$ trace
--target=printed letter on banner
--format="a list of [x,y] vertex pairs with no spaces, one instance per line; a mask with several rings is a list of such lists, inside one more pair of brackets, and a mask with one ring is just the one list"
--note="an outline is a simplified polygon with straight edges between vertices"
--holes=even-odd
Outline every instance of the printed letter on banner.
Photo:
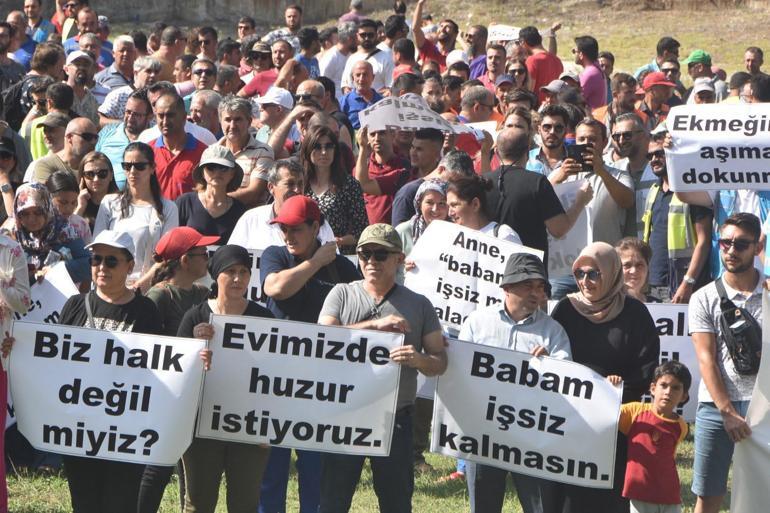
[[214,315],[211,320],[216,334],[211,344],[213,355],[212,369],[206,373],[197,431],[199,437],[250,443],[258,443],[328,452],[378,456],[388,455],[397,401],[400,366],[389,361],[390,350],[403,344],[403,335],[399,334],[262,318]]
[[30,289],[30,308],[26,314],[14,313],[15,319],[33,322],[58,323],[62,307],[70,297],[78,293],[78,288],[74,285],[63,261],[59,262],[48,271],[42,281],[33,283]]
[[15,321],[12,334],[17,342],[11,352],[9,379],[19,429],[35,448],[56,453],[128,462],[174,466],[190,443],[202,380],[203,366],[198,354],[206,343],[200,340],[97,330],[60,325]]
[[[549,251],[548,273],[550,278],[571,276],[573,263],[591,240],[590,236],[591,232],[589,221],[589,208],[585,208],[581,212],[572,228],[561,239],[548,235]],[[576,181],[554,185],[554,190],[565,210],[569,209],[575,202],[577,192],[586,180]]]
[[446,373],[439,376],[434,409],[431,450],[441,454],[555,481],[593,488],[611,488],[612,484],[621,394],[621,388],[612,386],[605,378],[586,367],[573,362],[545,357],[537,358],[527,354],[500,348],[451,340],[447,351],[449,364]]
[[770,104],[709,104],[705,105],[685,105],[674,107],[670,112],[665,122],[672,138],[672,148],[666,151],[669,180],[672,190],[679,192],[736,189],[767,190],[770,186]]
[[543,252],[484,234],[479,231],[443,221],[433,221],[418,240],[409,257],[416,265],[414,269],[406,273],[405,286],[427,297],[433,305],[441,322],[459,327],[470,312],[478,308],[502,302],[503,292],[499,285],[502,279],[507,259],[512,253],[523,252],[535,254],[542,260]]

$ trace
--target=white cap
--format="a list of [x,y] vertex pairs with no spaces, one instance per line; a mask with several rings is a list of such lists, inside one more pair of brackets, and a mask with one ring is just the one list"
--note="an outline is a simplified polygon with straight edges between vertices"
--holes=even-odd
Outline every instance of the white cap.
[[93,60],[90,54],[84,51],[80,50],[75,50],[68,55],[66,59],[66,65],[70,65],[76,60],[80,58],[86,58],[93,63]]
[[707,77],[700,77],[695,79],[693,87],[691,94],[695,95],[700,92],[707,91],[714,93],[715,89],[713,83],[711,79]]
[[467,63],[467,56],[464,51],[459,49],[455,49],[448,53],[446,59],[446,66],[448,67],[457,62],[463,61]]
[[283,88],[272,86],[266,93],[266,94],[256,99],[257,104],[274,104],[279,105],[288,110],[291,110],[294,106],[294,100],[291,93],[287,90]]
[[128,233],[114,230],[102,230],[94,239],[91,243],[85,246],[86,250],[100,244],[126,250],[133,256],[135,252],[135,248],[133,240]]

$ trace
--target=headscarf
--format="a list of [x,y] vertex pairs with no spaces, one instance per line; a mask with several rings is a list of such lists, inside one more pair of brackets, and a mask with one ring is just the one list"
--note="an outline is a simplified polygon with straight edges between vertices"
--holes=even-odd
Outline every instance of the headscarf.
[[567,295],[570,302],[577,312],[593,323],[598,324],[608,322],[614,319],[622,312],[626,296],[621,261],[615,249],[610,245],[604,242],[595,242],[584,248],[572,266],[573,273],[582,266],[590,265],[601,272],[601,283],[598,293],[599,299],[591,301],[586,298],[581,291]]
[[424,196],[427,192],[432,191],[439,192],[445,199],[447,195],[448,182],[437,179],[429,179],[424,181],[417,190],[414,200],[415,214],[410,221],[412,225],[412,239],[415,243],[423,233],[428,224],[422,215],[421,208],[421,204]]
[[[61,216],[55,211],[50,194],[44,184],[37,183],[24,183],[17,189],[13,207],[15,222],[14,234],[17,241],[22,247],[27,257],[28,265],[36,270],[48,265],[47,260],[50,252],[54,250],[54,246],[60,246],[78,237],[68,220]],[[20,218],[19,213],[26,209],[35,207],[40,208],[45,215],[45,225],[38,235],[33,234],[23,227]],[[64,260],[69,260],[71,255],[61,252],[57,254]]]
[[241,246],[228,244],[219,247],[210,258],[208,265],[209,273],[213,281],[211,288],[209,297],[215,298],[218,292],[217,283],[217,276],[233,265],[241,264],[250,269],[252,268],[252,261],[249,252]]

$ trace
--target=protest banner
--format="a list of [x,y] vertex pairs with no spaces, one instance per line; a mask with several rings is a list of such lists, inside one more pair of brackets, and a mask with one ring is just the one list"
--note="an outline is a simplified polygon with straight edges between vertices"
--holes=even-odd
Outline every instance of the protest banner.
[[[590,214],[590,208],[586,207],[581,212],[572,228],[561,238],[556,238],[548,234],[549,251],[548,274],[552,278],[572,275],[572,265],[582,251],[592,240],[592,236],[589,218]],[[576,196],[580,188],[587,180],[584,179],[554,185],[554,190],[563,206],[566,212],[576,202]]]
[[560,482],[595,488],[612,488],[621,390],[590,369],[574,362],[530,355],[501,348],[451,340],[447,349],[449,367],[438,379],[434,409],[431,448],[433,452]]
[[405,286],[427,297],[433,305],[442,323],[459,326],[469,313],[480,307],[502,302],[503,294],[499,286],[502,279],[506,260],[510,254],[518,252],[532,253],[542,259],[543,252],[484,234],[478,231],[445,221],[433,221],[418,240],[408,258],[415,262],[415,268],[405,274]]
[[59,262],[48,271],[42,281],[31,284],[30,293],[30,306],[26,314],[14,313],[14,319],[32,322],[58,323],[61,310],[68,299],[79,292],[69,275],[64,262]]
[[201,340],[107,331],[60,325],[15,321],[11,330],[16,342],[9,359],[9,383],[19,430],[35,448],[56,453],[146,464],[175,465],[191,441],[204,367],[197,353],[206,346]]
[[443,132],[464,133],[470,133],[476,136],[479,140],[483,139],[483,134],[472,128],[462,124],[452,124],[430,108],[426,100],[412,92],[399,97],[388,97],[381,100],[360,112],[359,117],[362,128],[366,128],[370,132],[385,130],[415,130],[427,128],[433,128]]
[[711,190],[738,189],[764,190],[770,188],[770,106],[762,104],[718,104],[696,105],[680,105],[672,108],[666,120],[666,126],[672,137],[673,146],[666,153],[669,182],[672,190],[679,192]]
[[518,40],[520,28],[512,26],[500,24],[491,24],[488,28],[488,35],[487,40],[491,42],[494,41],[511,41]]
[[[746,418],[747,423],[751,429],[751,436],[736,444],[734,454],[730,513],[754,513],[765,511],[770,503],[770,489],[767,485],[767,476],[770,471],[770,397],[770,358],[770,321],[767,316],[763,316],[762,325],[762,351],[763,355]],[[763,291],[763,312],[770,312],[770,299],[767,291]]]
[[268,443],[272,445],[328,452],[377,456],[389,455],[398,391],[400,367],[389,360],[390,350],[402,344],[404,335],[271,319],[214,315],[212,319],[215,335],[210,347],[215,355],[211,370],[206,373],[197,429],[197,437],[249,443]]

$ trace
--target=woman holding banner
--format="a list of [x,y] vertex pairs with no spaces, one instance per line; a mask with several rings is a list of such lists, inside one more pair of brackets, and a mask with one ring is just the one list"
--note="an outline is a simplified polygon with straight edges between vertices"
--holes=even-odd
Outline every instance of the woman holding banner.
[[494,237],[522,245],[519,235],[509,226],[491,220],[488,207],[487,194],[493,187],[491,181],[476,175],[468,177],[457,175],[452,177],[448,183],[447,192],[447,202],[449,210],[449,218],[456,224],[473,229]]
[[107,156],[100,152],[93,151],[89,153],[82,159],[79,169],[80,178],[78,204],[74,213],[88,221],[91,232],[93,232],[96,219],[102,199],[107,195],[120,192],[114,178],[114,173],[111,162]]
[[[417,189],[414,200],[415,215],[410,219],[401,223],[395,229],[401,238],[403,247],[403,251],[407,258],[419,238],[431,222],[435,220],[448,220],[447,189],[447,182],[442,179],[426,179]],[[397,283],[403,284],[404,277],[402,268],[397,277]],[[409,270],[415,266],[408,259],[405,263],[405,269]]]
[[[224,472],[227,482],[227,505],[229,511],[245,511],[256,512],[259,504],[260,485],[269,454],[269,447],[258,445],[199,438],[195,437],[183,457],[186,491],[184,512],[189,513],[213,513],[216,508],[221,478]],[[181,337],[211,339],[215,333],[209,319],[212,314],[237,315],[272,318],[270,311],[245,297],[251,275],[251,258],[247,250],[239,246],[226,245],[220,247],[211,258],[208,266],[210,275],[214,282],[212,286],[212,298],[189,310],[183,318],[177,335]]]
[[[553,318],[563,326],[569,337],[574,361],[587,366],[603,376],[619,376],[623,382],[623,402],[639,401],[650,385],[654,370],[658,363],[660,344],[659,337],[653,320],[644,304],[626,293],[621,262],[615,248],[605,242],[594,242],[583,250],[573,264],[572,270],[579,287],[579,292],[569,294],[557,304],[552,314]],[[628,502],[621,497],[626,463],[627,442],[625,436],[619,435],[617,440],[614,488],[606,490],[564,485],[565,513],[587,513],[592,512],[619,513],[628,511]]]

